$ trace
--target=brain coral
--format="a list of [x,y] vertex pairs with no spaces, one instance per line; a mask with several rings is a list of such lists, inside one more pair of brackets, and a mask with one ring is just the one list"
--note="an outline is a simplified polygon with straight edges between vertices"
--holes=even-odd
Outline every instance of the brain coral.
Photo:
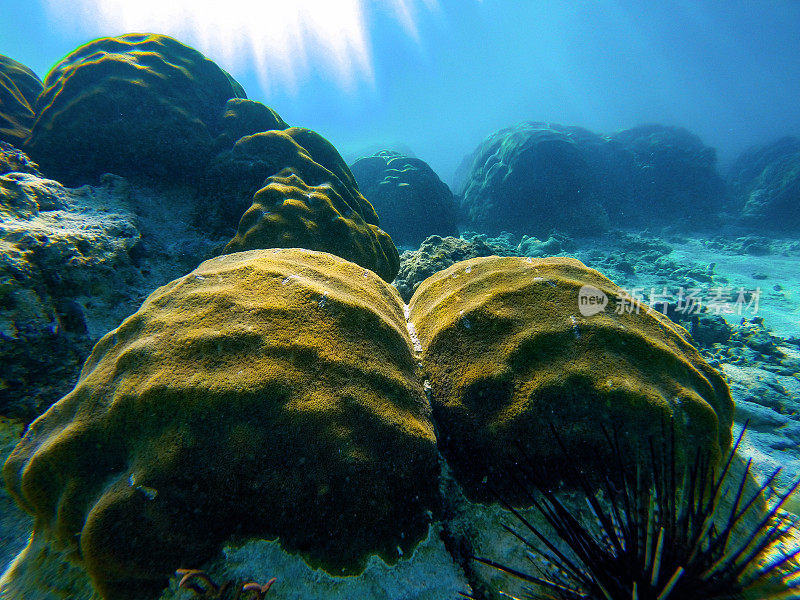
[[[437,436],[444,455],[470,498],[491,498],[482,482],[484,476],[507,497],[519,499],[519,489],[504,476],[513,468],[507,454],[517,440],[549,474],[554,484],[568,478],[560,451],[550,435],[548,423],[555,425],[576,463],[586,472],[598,472],[610,459],[600,425],[619,429],[626,457],[646,452],[648,438],[661,438],[664,419],[674,417],[680,454],[694,456],[694,447],[708,448],[717,457],[730,446],[733,404],[725,382],[685,339],[686,332],[659,313],[615,311],[614,302],[622,298],[622,291],[602,275],[572,258],[487,257],[464,260],[422,282],[410,303],[410,316],[423,350],[423,364],[430,381]],[[610,298],[604,312],[583,317],[577,306],[581,286],[592,286]]]
[[240,219],[237,235],[228,243],[225,252],[233,252],[257,248],[282,247],[299,247],[333,253],[374,271],[390,282],[399,270],[399,255],[390,237],[378,225],[378,217],[372,206],[361,194],[349,169],[333,146],[319,134],[307,129],[293,127],[283,131],[273,130],[241,138],[227,156],[228,170],[244,185],[256,183],[260,188],[251,199],[252,204]]
[[30,134],[30,130],[34,120],[34,108],[37,97],[43,88],[42,83],[33,71],[24,65],[4,55],[0,55],[0,141],[5,141],[20,147]]
[[452,193],[447,185],[443,183],[427,163],[417,158],[406,156],[396,152],[385,150],[370,156],[359,159],[350,167],[362,192],[370,201],[381,216],[382,226],[396,242],[417,246],[427,237],[434,234],[445,236],[457,234],[456,219],[456,207]]
[[156,290],[136,313],[100,340],[85,365],[75,389],[35,421],[2,470],[10,492],[36,519],[36,534],[72,549],[106,599],[143,598],[142,589],[157,593],[175,567],[201,564],[231,535],[279,537],[283,546],[336,573],[359,568],[371,553],[392,561],[411,549],[427,531],[428,511],[436,506],[438,466],[430,407],[417,377],[401,302],[395,290],[367,270],[329,254],[294,249],[249,251],[205,261],[193,272]]
[[169,37],[151,34],[128,34],[119,37],[98,39],[78,48],[56,65],[45,78],[44,89],[36,104],[36,118],[26,149],[48,175],[69,184],[85,183],[105,172],[126,176],[141,175],[185,180],[197,176],[210,158],[213,140],[220,132],[226,100],[236,95],[235,87],[225,72],[197,51]]

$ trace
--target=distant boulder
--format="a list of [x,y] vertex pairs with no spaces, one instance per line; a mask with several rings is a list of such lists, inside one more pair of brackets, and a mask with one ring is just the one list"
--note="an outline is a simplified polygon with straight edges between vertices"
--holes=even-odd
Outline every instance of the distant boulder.
[[608,225],[608,218],[602,203],[605,190],[601,167],[606,149],[605,139],[585,129],[538,122],[525,122],[499,131],[488,137],[463,163],[455,175],[462,182],[456,192],[462,195],[462,206],[469,227],[491,235],[505,230],[518,234],[545,236],[554,230],[572,233],[601,233]]
[[629,197],[634,199],[623,216],[622,224],[653,225],[666,225],[679,224],[695,228],[704,228],[714,223],[725,201],[725,185],[717,169],[716,149],[704,145],[698,136],[683,128],[652,124],[623,130],[608,137],[610,143],[616,143],[621,150],[629,154],[633,161],[628,181],[630,188]]
[[392,151],[408,157],[417,157],[412,148],[406,144],[401,142],[387,142],[383,141],[379,143],[370,143],[354,149],[349,148],[341,153],[343,157],[350,165],[362,157],[367,157],[378,153],[382,151]]
[[385,149],[371,156],[360,158],[350,167],[362,193],[372,204],[380,216],[382,228],[393,237],[396,243],[417,246],[430,235],[444,236],[457,234],[456,221],[456,207],[452,192],[439,178],[427,163],[419,159]]
[[728,180],[738,213],[745,224],[759,229],[800,231],[800,137],[785,137],[772,143],[747,150],[736,160],[729,171]]
[[609,227],[682,225],[694,228],[706,228],[715,221],[725,199],[725,186],[717,171],[715,150],[704,145],[698,137],[684,129],[659,125],[647,125],[624,130],[609,136],[599,135],[582,128],[535,122],[526,122],[501,130],[490,136],[464,161],[455,174],[456,193],[461,195],[468,226],[490,234],[505,230],[544,238],[554,230],[572,234],[599,234]]

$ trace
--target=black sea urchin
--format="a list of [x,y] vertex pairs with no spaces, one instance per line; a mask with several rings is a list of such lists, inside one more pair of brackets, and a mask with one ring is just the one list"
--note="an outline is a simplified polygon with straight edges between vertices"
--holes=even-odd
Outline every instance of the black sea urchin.
[[[800,482],[779,497],[764,515],[758,508],[781,469],[776,470],[752,495],[745,492],[750,466],[749,460],[741,478],[730,475],[732,461],[744,433],[743,429],[721,469],[716,471],[709,456],[700,453],[684,468],[676,467],[674,432],[658,447],[650,440],[650,477],[644,475],[647,468],[624,466],[616,433],[605,436],[617,459],[608,473],[600,473],[600,486],[593,485],[577,468],[573,468],[594,522],[584,523],[567,508],[537,474],[536,466],[520,451],[519,471],[512,475],[561,542],[556,542],[505,500],[498,499],[519,521],[521,532],[509,526],[503,526],[523,544],[533,569],[527,573],[483,557],[474,559],[537,587],[526,587],[526,598],[561,600],[713,600],[749,598],[763,600],[800,598],[800,582],[781,578],[778,569],[787,566],[800,552],[800,548],[778,553],[774,544],[796,524],[778,516],[779,509]],[[773,557],[763,565],[759,557],[770,546]],[[556,432],[552,429],[566,459],[570,455]],[[721,499],[728,494],[731,508],[722,508]],[[756,520],[752,526],[745,520]]]

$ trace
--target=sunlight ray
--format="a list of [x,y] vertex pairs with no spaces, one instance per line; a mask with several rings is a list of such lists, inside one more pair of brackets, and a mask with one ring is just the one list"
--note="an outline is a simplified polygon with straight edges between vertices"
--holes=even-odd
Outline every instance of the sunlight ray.
[[[77,27],[90,32],[101,30],[119,34],[127,32],[155,32],[170,35],[198,48],[230,69],[241,69],[251,64],[257,67],[259,82],[266,93],[277,87],[297,94],[303,77],[312,67],[345,91],[353,91],[361,84],[374,85],[374,78],[368,22],[370,9],[375,10],[377,5],[369,0],[296,0],[291,3],[280,0],[227,0],[223,3],[213,0],[138,0],[134,3],[124,0],[47,0],[48,10],[54,22],[64,27]],[[409,37],[419,42],[417,19],[419,10],[433,11],[438,8],[438,0],[390,0],[387,4],[391,15]]]

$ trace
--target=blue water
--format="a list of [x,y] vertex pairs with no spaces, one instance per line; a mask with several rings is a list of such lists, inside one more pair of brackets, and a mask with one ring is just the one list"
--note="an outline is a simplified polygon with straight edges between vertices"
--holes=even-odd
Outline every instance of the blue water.
[[[399,0],[389,3],[202,4],[0,0],[0,459],[10,458],[0,495],[0,599],[185,598],[199,595],[170,575],[175,568],[203,568],[216,579],[274,584],[267,597],[445,598],[461,591],[492,599],[509,584],[471,559],[474,553],[502,562],[524,554],[503,536],[501,524],[511,518],[479,487],[507,473],[470,427],[486,418],[489,432],[503,431],[504,419],[530,408],[513,393],[532,394],[546,368],[532,358],[563,349],[562,337],[535,352],[515,336],[530,289],[498,309],[480,265],[523,270],[549,257],[575,258],[619,287],[575,291],[573,311],[553,327],[605,357],[627,352],[593,347],[589,296],[625,338],[630,314],[648,313],[692,359],[691,375],[668,375],[683,384],[705,368],[720,374],[731,391],[732,410],[717,409],[711,439],[746,430],[735,464],[752,461],[751,474],[769,504],[800,478],[800,70],[800,4],[787,0],[757,6],[742,0],[721,3],[602,1],[586,5],[480,0]],[[304,411],[330,410],[339,417],[334,434],[275,421],[268,402],[253,404],[229,431],[224,411],[181,422],[181,410],[217,393],[214,383],[171,405],[203,373],[219,373],[220,389],[246,390],[258,359],[289,382],[293,373],[318,373],[318,384],[301,394]],[[236,301],[203,304],[227,293],[215,268],[239,251],[293,247],[332,253],[358,275],[350,295],[339,296],[338,278],[288,258],[256,292],[242,317]],[[434,307],[460,334],[428,346],[432,330],[416,287],[454,264],[450,285],[475,280]],[[660,397],[661,363],[644,349],[635,357],[645,405],[658,396],[681,419],[685,398]],[[164,335],[157,317],[135,318],[104,339],[141,306],[169,306],[174,289],[194,285],[176,312],[192,324]],[[91,513],[104,524],[99,535],[86,514],[127,494],[139,521]],[[431,430],[427,442],[406,456],[397,450],[412,415]],[[462,392],[468,424],[451,425],[444,400],[456,388]],[[537,275],[556,315],[568,279]],[[335,562],[383,535],[392,542],[371,550],[355,569]],[[547,433],[542,421],[501,441],[504,451]],[[104,359],[133,329],[133,342],[107,381]],[[136,418],[97,425],[108,410],[128,401]],[[586,450],[576,435],[575,456],[606,451],[584,422]],[[149,366],[197,351],[199,357],[153,376]],[[295,307],[298,313],[262,335],[252,329]],[[403,410],[381,414],[373,433],[373,395]],[[569,406],[576,384],[554,378],[555,394]],[[370,497],[362,504],[323,500],[353,489]],[[287,455],[270,465],[272,427]],[[264,397],[289,399],[291,387],[271,383]],[[215,514],[216,501],[239,494],[242,504]],[[781,516],[796,520],[800,502],[790,495]],[[606,387],[626,389],[629,381],[611,369]],[[239,472],[217,478],[229,451]],[[229,366],[249,352],[264,352],[237,370]],[[144,433],[178,416],[153,442]],[[194,449],[210,443],[209,461],[197,463]],[[170,38],[141,35],[91,42],[128,32],[153,32]],[[184,544],[182,519],[200,532]],[[270,529],[273,512],[295,528]],[[462,447],[475,465],[475,473],[458,463]],[[451,345],[456,349],[442,373],[438,360]],[[498,360],[492,343],[517,349]],[[586,354],[565,359],[565,374]],[[165,476],[152,465],[179,464]],[[317,322],[328,328],[316,348]],[[704,422],[695,412],[681,427]],[[430,480],[411,492],[420,473]],[[335,467],[311,469],[328,458]]]

